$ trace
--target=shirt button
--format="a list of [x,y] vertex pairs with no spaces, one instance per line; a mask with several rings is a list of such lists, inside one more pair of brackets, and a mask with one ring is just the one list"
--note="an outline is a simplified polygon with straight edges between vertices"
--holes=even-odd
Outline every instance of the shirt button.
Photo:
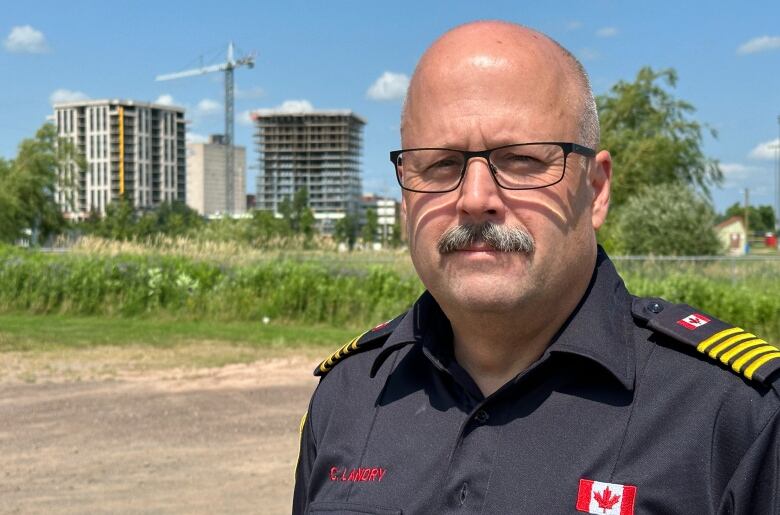
[[489,414],[485,411],[480,409],[475,413],[474,418],[477,422],[481,424],[485,424],[489,419]]
[[464,482],[460,490],[459,495],[459,502],[462,507],[465,503],[469,492],[468,487],[468,483]]
[[655,314],[657,314],[663,311],[663,306],[656,302],[652,302],[647,306],[647,310]]

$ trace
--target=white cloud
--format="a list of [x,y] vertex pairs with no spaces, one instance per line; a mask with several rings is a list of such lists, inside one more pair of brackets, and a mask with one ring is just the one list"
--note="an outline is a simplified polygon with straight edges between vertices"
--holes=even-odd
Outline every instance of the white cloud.
[[405,96],[409,83],[409,77],[404,74],[385,71],[370,87],[367,92],[368,98],[380,101],[388,101],[401,99]]
[[741,163],[720,163],[719,165],[724,175],[724,180],[720,187],[721,190],[732,190],[742,193],[745,189],[749,189],[751,196],[763,194],[770,184],[775,174],[767,168],[761,166],[745,165]]
[[204,135],[187,131],[186,135],[186,139],[187,143],[204,143],[208,141],[208,137]]
[[745,179],[758,173],[763,173],[765,170],[759,167],[744,165],[740,163],[720,163],[719,166],[724,175],[727,180],[738,180]]
[[582,27],[582,22],[577,20],[573,20],[566,22],[565,26],[566,30],[573,31],[571,30],[576,30]]
[[44,34],[28,24],[23,26],[16,26],[12,28],[4,43],[5,48],[10,52],[17,53],[46,53],[49,49]]
[[252,111],[247,110],[239,113],[237,118],[237,122],[241,125],[246,126],[250,126],[253,124],[252,115]]
[[614,27],[604,27],[596,31],[596,36],[603,38],[615,37],[618,33],[618,29]]
[[263,97],[265,93],[264,89],[260,87],[252,87],[245,90],[235,86],[235,99],[255,99]]
[[771,50],[780,49],[780,36],[763,36],[754,38],[740,46],[737,50],[737,54],[742,55]]
[[203,115],[211,115],[216,114],[222,111],[222,106],[219,102],[209,99],[203,99],[199,101],[196,107],[196,113]]
[[582,48],[577,52],[581,59],[590,61],[600,59],[600,53],[590,48]]
[[174,100],[171,94],[162,94],[153,102],[157,104],[169,106],[174,105]]
[[252,113],[263,114],[288,113],[292,114],[299,113],[308,113],[314,111],[314,107],[308,100],[302,99],[297,100],[287,100],[278,106],[271,108],[262,108],[249,112],[250,118]]
[[89,99],[89,96],[82,92],[65,89],[57,89],[50,95],[49,99],[51,104],[80,101]]
[[776,159],[778,146],[780,143],[780,138],[761,143],[749,152],[749,157],[753,159],[764,160],[772,160]]

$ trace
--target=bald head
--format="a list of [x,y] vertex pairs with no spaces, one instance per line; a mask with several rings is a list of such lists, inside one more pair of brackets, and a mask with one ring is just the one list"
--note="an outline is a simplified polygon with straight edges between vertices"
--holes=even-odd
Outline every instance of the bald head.
[[[567,116],[576,119],[579,143],[594,147],[598,145],[599,129],[596,107],[586,72],[579,61],[567,50],[546,35],[516,24],[499,21],[480,21],[459,26],[442,35],[422,56],[412,77],[402,112],[401,135],[403,140],[413,124],[424,121],[419,116],[437,88],[452,86],[459,88],[466,96],[480,88],[479,81],[492,80],[496,86],[491,95],[512,94],[515,98],[534,94],[534,90],[544,91],[559,104],[551,107],[551,116],[555,108],[564,110]],[[484,86],[479,93],[487,94]],[[534,88],[527,87],[532,81]]]

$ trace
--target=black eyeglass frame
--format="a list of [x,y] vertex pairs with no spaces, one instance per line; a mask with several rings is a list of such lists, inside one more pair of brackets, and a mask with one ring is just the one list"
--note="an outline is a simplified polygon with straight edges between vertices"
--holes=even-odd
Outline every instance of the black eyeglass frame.
[[[396,179],[403,190],[420,193],[446,193],[458,189],[462,183],[470,158],[481,157],[487,161],[493,180],[499,188],[513,191],[539,189],[552,186],[562,181],[565,175],[567,158],[569,154],[574,153],[590,158],[596,157],[596,150],[571,142],[532,142],[530,143],[516,143],[479,151],[471,151],[439,147],[425,147],[396,150],[390,152],[390,160],[394,165],[396,173]],[[560,178],[554,182],[543,186],[513,187],[507,187],[500,184],[496,177],[496,170],[489,157],[492,152],[506,148],[518,146],[527,146],[530,145],[558,145],[564,153],[564,167]],[[402,184],[397,162],[398,157],[404,152],[417,150],[443,150],[461,153],[464,158],[463,167],[458,181],[452,188],[444,190],[418,190],[407,187]]]

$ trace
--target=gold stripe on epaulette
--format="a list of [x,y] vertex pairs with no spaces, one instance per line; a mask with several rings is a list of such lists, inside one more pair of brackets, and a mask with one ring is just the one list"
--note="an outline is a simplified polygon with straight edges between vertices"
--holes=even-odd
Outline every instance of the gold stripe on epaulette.
[[755,334],[747,333],[742,333],[731,337],[720,343],[711,348],[708,352],[710,356],[717,359],[719,355],[728,350],[734,345],[745,340],[748,340],[752,338],[756,338]]
[[755,358],[761,355],[764,355],[777,350],[777,348],[771,345],[765,343],[753,349],[748,351],[735,361],[732,365],[732,369],[739,373],[742,373],[744,367]]
[[737,327],[733,327],[719,332],[702,341],[697,347],[697,350],[704,353],[713,344],[725,337],[740,332],[745,332],[742,328]]
[[363,333],[347,343],[334,352],[331,356],[321,363],[319,369],[322,374],[327,373],[334,365],[348,354],[356,349],[359,340],[365,333]]
[[719,358],[722,363],[729,365],[732,358],[736,356],[740,353],[750,348],[766,344],[767,342],[763,340],[758,338],[753,339],[740,343],[721,355]]
[[297,472],[297,464],[299,464],[302,450],[303,438],[303,433],[306,420],[307,420],[308,410],[303,413],[300,423],[299,432],[299,439],[298,454],[296,460],[296,466],[293,470],[293,481]]
[[750,365],[746,368],[744,372],[745,376],[751,379],[756,370],[769,361],[776,359],[780,359],[780,350],[776,350],[769,353],[765,354],[758,358]]
[[780,359],[780,349],[772,345],[739,327],[732,327],[721,331],[705,339],[696,346],[698,351],[720,361],[748,379],[752,379],[755,372],[766,363],[775,359]]

